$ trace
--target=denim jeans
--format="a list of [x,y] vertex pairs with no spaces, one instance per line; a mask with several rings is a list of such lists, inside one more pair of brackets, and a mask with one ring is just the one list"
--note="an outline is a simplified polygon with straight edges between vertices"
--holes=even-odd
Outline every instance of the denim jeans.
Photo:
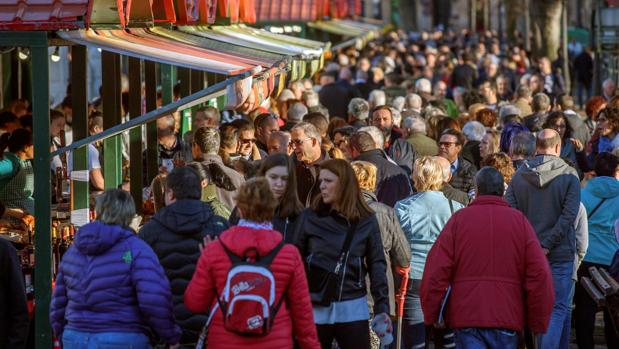
[[107,332],[99,333],[75,331],[67,328],[62,335],[62,348],[65,349],[151,349],[151,345],[147,336],[141,333],[117,332]]
[[574,289],[573,274],[574,262],[551,262],[550,267],[552,275],[555,300],[547,332],[539,336],[539,347],[546,349],[567,349],[569,345],[570,332],[571,308]]
[[403,348],[408,349],[418,349],[426,347],[427,338],[431,332],[433,332],[435,344],[442,346],[444,348],[455,348],[454,335],[453,331],[449,329],[439,330],[434,329],[431,326],[427,328],[424,324],[424,317],[421,306],[419,290],[421,280],[410,280],[409,287],[405,296],[403,324],[402,325],[402,336]]
[[455,330],[456,342],[456,347],[459,349],[514,349],[518,348],[518,340],[519,338],[516,331],[504,329],[480,328],[463,328]]

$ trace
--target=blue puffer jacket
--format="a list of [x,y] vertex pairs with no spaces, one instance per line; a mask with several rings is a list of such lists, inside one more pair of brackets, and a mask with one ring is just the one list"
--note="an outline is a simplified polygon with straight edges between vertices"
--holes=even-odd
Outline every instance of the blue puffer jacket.
[[[581,192],[581,200],[587,211],[588,215],[589,243],[587,252],[583,261],[605,265],[610,265],[615,254],[619,248],[614,229],[615,222],[619,217],[619,181],[612,177],[594,177]],[[606,199],[592,215],[591,212],[603,199]]]
[[[409,274],[411,279],[421,280],[425,266],[426,259],[429,252],[437,238],[452,214],[451,209],[449,204],[450,200],[446,198],[442,192],[434,191],[418,192],[406,199],[400,201],[394,206],[401,226],[410,245],[411,249],[411,268]],[[463,205],[455,201],[451,200],[453,211],[463,208]]]
[[182,331],[175,323],[172,308],[172,298],[168,280],[153,250],[133,233],[118,226],[107,225],[96,221],[82,227],[76,235],[74,243],[68,250],[61,261],[51,304],[50,318],[55,335],[60,336],[65,328],[86,332],[133,332],[149,334],[152,328],[167,344],[177,344]]

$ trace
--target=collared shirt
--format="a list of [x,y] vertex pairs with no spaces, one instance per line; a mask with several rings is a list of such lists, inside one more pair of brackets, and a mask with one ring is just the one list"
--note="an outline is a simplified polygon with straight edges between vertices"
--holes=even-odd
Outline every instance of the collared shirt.
[[452,175],[456,172],[459,166],[459,159],[457,158],[451,165],[451,167],[450,165]]
[[272,222],[268,221],[264,222],[257,222],[249,220],[244,219],[240,219],[238,225],[239,226],[241,226],[259,230],[273,230]]

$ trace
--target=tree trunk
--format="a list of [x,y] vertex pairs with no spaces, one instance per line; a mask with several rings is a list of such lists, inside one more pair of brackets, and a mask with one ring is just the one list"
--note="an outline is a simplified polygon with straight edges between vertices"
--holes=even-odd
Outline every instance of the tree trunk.
[[535,57],[547,56],[553,62],[557,57],[557,51],[561,44],[561,30],[562,0],[537,0],[530,3],[531,9],[533,40],[533,53]]
[[525,15],[524,6],[522,0],[505,0],[504,3],[505,8],[505,12],[507,16],[506,21],[505,30],[509,42],[514,42],[515,38],[515,33],[518,28],[518,19]]
[[401,25],[402,29],[408,32],[413,31],[418,31],[418,27],[417,22],[418,22],[417,13],[417,0],[398,0],[398,5]]

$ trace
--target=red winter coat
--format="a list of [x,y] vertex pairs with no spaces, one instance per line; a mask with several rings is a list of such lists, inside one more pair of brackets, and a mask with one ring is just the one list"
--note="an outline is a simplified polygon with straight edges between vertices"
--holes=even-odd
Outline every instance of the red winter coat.
[[456,212],[445,226],[428,255],[421,285],[421,302],[426,325],[437,322],[441,302],[448,285],[452,286],[446,313],[446,324],[451,328],[500,328],[521,331],[526,325],[533,333],[546,333],[554,301],[552,278],[549,266],[533,228],[522,213],[510,207],[502,198],[494,196],[480,196],[467,207]]
[[[276,281],[276,303],[288,285],[286,301],[283,303],[275,318],[272,330],[266,337],[243,337],[228,331],[223,326],[223,318],[221,310],[217,310],[209,327],[208,338],[208,349],[224,348],[228,349],[293,348],[293,334],[303,349],[320,349],[318,340],[303,262],[296,247],[287,244],[282,248],[273,261],[271,268]],[[199,260],[193,277],[185,292],[184,301],[188,309],[193,312],[207,312],[216,302],[215,287],[220,294],[224,287],[231,263],[220,242],[216,241],[206,247]],[[259,254],[264,255],[273,250],[282,239],[281,233],[273,230],[260,230],[239,226],[235,226],[222,233],[220,239],[234,254],[241,255],[249,248],[257,248]]]

